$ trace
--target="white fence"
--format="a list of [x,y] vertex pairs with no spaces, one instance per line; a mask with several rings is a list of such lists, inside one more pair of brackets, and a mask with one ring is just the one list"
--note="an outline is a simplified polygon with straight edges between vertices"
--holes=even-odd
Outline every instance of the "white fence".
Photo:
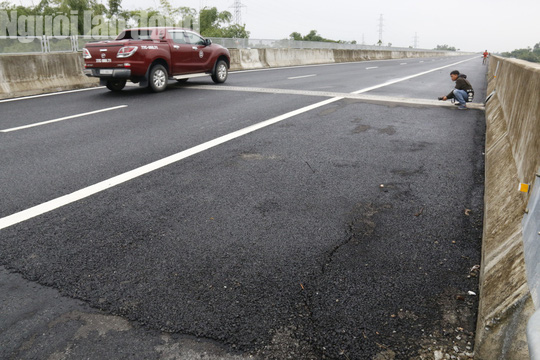
[[[94,36],[90,37],[80,36],[71,36],[62,38],[45,36],[33,37],[14,37],[4,36],[0,38],[0,54],[42,53],[59,52],[74,52],[81,51],[86,43],[107,40],[112,40],[116,36]],[[258,48],[283,48],[306,49],[328,49],[361,50],[396,51],[421,51],[425,52],[440,51],[436,50],[406,48],[353,44],[325,42],[299,41],[284,39],[280,40],[262,39],[249,39],[241,38],[237,39],[229,38],[209,38],[215,43],[231,49],[237,48],[241,49]]]

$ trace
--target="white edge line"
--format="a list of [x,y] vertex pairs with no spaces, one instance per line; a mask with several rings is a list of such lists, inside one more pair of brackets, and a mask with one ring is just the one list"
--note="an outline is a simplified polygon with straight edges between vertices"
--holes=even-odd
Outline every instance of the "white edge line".
[[99,87],[95,87],[82,89],[71,90],[52,93],[43,94],[28,96],[15,98],[7,99],[0,100],[0,103],[17,101],[21,100],[32,99],[36,98],[52,96],[66,94],[85,91],[101,89],[105,88],[105,86],[97,86]]
[[[242,136],[300,114],[343,99],[343,97],[335,97],[282,115],[250,126],[196,146],[165,158],[151,163],[90,186],[30,208],[2,218],[0,218],[0,230],[22,222],[59,208],[85,198],[141,176],[199,153]],[[475,57],[452,64],[378,85],[353,92],[352,94],[358,94],[406,80],[461,63],[475,59]]]
[[370,67],[364,68],[367,70],[373,69],[377,69],[379,67],[376,66],[374,67]]
[[291,80],[305,78],[314,77],[318,75],[316,74],[313,74],[309,75],[299,76],[293,77],[289,77],[286,79]]
[[189,157],[255,131],[303,113],[343,99],[342,97],[336,97],[308,106],[250,126],[212,140],[170,156],[135,169],[98,183],[66,195],[60,197],[0,219],[0,230],[22,222],[67,205],[126,182]]
[[4,133],[16,131],[30,128],[44,125],[48,124],[62,121],[70,119],[82,117],[90,115],[118,109],[127,107],[127,105],[118,106],[99,110],[78,114],[64,117],[46,121],[41,122],[17,127],[1,130],[0,131]]

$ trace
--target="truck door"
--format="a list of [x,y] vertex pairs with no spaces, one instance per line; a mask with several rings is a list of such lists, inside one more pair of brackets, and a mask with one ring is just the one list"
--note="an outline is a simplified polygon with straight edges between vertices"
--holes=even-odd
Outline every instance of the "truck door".
[[186,31],[185,34],[187,42],[191,45],[192,51],[192,58],[193,68],[195,72],[204,72],[212,66],[207,64],[210,60],[212,54],[212,50],[207,46],[205,46],[204,39],[200,36],[190,31]]
[[188,73],[192,72],[192,64],[193,50],[191,45],[186,43],[186,39],[183,31],[179,30],[177,31],[169,31],[169,34],[172,41],[170,44],[171,59],[172,67],[171,71],[171,75],[179,75]]

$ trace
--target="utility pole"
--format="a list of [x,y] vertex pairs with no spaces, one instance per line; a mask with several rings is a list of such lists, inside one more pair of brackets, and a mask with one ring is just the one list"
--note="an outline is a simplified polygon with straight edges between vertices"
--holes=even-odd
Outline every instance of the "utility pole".
[[414,48],[418,48],[419,44],[419,38],[416,32],[415,31],[414,42]]
[[362,37],[362,45],[365,45],[365,36],[363,32]]
[[238,25],[242,25],[241,11],[242,7],[245,7],[245,5],[241,3],[241,1],[239,0],[235,0],[232,6],[229,6],[235,9],[234,10],[234,23]]
[[383,14],[380,14],[379,23],[379,45],[382,45],[383,41],[383,27],[384,25]]

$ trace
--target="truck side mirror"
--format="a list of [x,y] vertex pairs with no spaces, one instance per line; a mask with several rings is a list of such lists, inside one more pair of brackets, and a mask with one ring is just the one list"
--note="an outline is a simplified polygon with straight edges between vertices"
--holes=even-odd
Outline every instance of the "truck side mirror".
[[211,39],[205,39],[204,41],[204,45],[206,46],[210,46],[212,43]]

